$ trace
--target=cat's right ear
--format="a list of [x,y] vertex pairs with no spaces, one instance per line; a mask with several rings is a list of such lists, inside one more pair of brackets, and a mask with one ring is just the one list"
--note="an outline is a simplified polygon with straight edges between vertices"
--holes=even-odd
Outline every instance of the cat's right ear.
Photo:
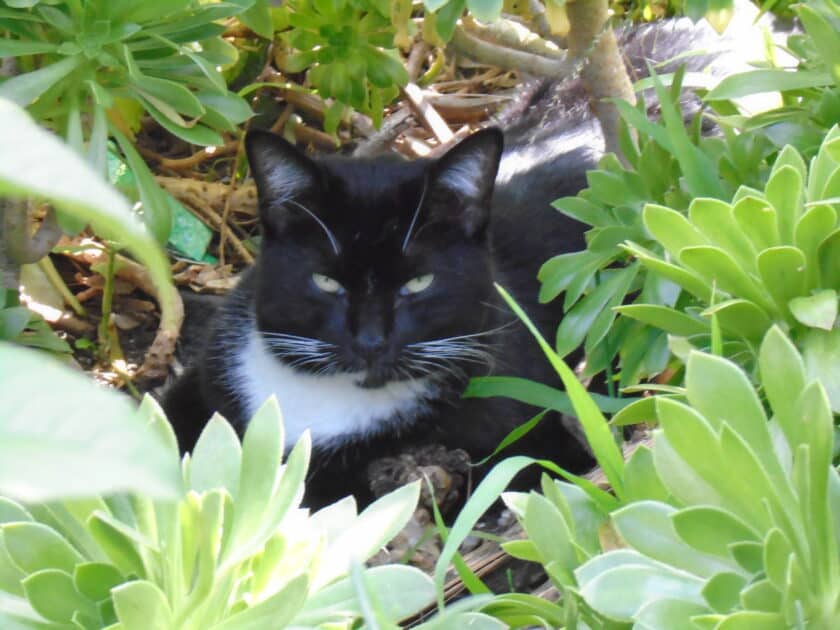
[[318,167],[304,153],[278,135],[268,132],[255,130],[248,133],[244,142],[252,174],[255,180],[258,192],[262,219],[265,223],[270,218],[276,220],[277,216],[270,217],[266,214],[276,215],[284,203],[304,198],[317,187],[319,175]]

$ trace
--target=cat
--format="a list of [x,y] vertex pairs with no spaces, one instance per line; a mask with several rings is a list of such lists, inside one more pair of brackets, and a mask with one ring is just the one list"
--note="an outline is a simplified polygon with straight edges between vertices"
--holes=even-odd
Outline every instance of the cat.
[[[536,274],[541,263],[553,255],[585,248],[584,226],[552,210],[550,201],[585,188],[587,172],[603,153],[603,140],[578,83],[546,84],[533,91],[503,131],[491,127],[474,133],[437,159],[406,161],[389,156],[371,158],[311,157],[277,136],[261,131],[249,131],[245,143],[251,170],[257,185],[263,239],[257,263],[245,273],[216,315],[197,360],[165,394],[163,403],[184,450],[191,449],[212,412],[220,411],[241,433],[252,413],[274,393],[283,411],[287,449],[308,429],[314,445],[306,502],[318,507],[352,493],[362,505],[372,500],[366,472],[368,462],[418,446],[433,444],[466,451],[474,462],[488,456],[512,429],[538,411],[509,399],[461,398],[469,377],[506,373],[553,385],[560,384],[532,337],[504,304],[494,285],[506,287],[549,340],[562,314],[559,303],[539,304]],[[715,37],[706,26],[704,35],[686,19],[624,32],[630,65],[643,71],[642,59],[655,62],[672,57],[689,43],[693,49]],[[575,472],[591,465],[589,453],[556,414],[551,414],[509,450],[555,461]],[[710,58],[696,55],[687,60],[695,71],[705,68]]]
[[[184,449],[190,449],[212,412],[220,411],[239,431],[268,396],[275,393],[283,412],[287,449],[308,429],[313,442],[313,465],[307,488],[307,503],[318,506],[353,492],[362,504],[370,500],[364,465],[375,458],[399,452],[408,445],[437,444],[466,450],[475,461],[490,454],[507,433],[535,412],[510,400],[461,399],[460,395],[469,377],[505,372],[553,384],[557,380],[529,333],[503,304],[493,283],[506,287],[549,335],[558,318],[557,307],[536,304],[538,266],[559,247],[580,247],[581,229],[551,209],[548,203],[564,190],[532,188],[529,203],[521,203],[519,187],[495,186],[503,150],[503,133],[490,127],[468,137],[437,160],[402,161],[392,157],[367,158],[310,157],[278,136],[254,130],[246,138],[247,153],[258,191],[263,240],[257,264],[246,273],[220,309],[201,357],[166,394],[163,404]],[[560,461],[576,471],[589,465],[589,455],[556,417],[549,417],[517,447],[519,451]],[[582,183],[570,180],[569,193]]]

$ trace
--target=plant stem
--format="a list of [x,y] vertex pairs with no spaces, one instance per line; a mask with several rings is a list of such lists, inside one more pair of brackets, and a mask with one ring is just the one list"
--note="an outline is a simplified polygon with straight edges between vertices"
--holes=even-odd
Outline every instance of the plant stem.
[[104,277],[101,311],[101,319],[98,328],[98,338],[100,346],[100,351],[103,358],[110,362],[112,343],[110,326],[109,326],[112,309],[116,263],[116,254],[112,246],[108,245],[106,250],[107,256],[107,268]]
[[76,297],[70,290],[58,272],[54,264],[49,256],[44,256],[37,263],[44,273],[54,288],[60,293],[66,304],[70,306],[78,317],[85,317],[87,314],[85,309]]
[[617,44],[615,35],[608,22],[609,9],[607,0],[569,0],[565,6],[570,25],[568,40],[570,57],[584,62],[581,77],[590,97],[592,107],[601,125],[605,140],[605,149],[624,159],[618,143],[618,129],[620,118],[617,108],[609,99],[619,98],[635,104],[635,95]]

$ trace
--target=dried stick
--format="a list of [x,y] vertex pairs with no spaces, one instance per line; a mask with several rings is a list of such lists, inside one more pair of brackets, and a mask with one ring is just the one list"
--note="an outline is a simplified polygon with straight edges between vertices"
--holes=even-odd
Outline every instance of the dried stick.
[[508,70],[515,70],[532,75],[554,78],[566,76],[573,70],[574,65],[565,58],[551,58],[500,46],[496,44],[486,41],[467,31],[462,27],[456,27],[451,42],[456,50],[476,60]]
[[446,143],[452,139],[452,132],[446,122],[424,96],[423,90],[413,83],[408,83],[401,91],[418,120],[430,131],[431,131],[440,144]]

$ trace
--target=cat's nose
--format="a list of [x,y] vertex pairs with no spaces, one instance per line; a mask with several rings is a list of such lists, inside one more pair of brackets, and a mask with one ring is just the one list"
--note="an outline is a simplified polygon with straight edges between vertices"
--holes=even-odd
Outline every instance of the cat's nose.
[[356,336],[353,342],[353,349],[355,353],[363,359],[370,360],[379,356],[384,350],[386,345],[384,336],[378,332],[366,331]]

